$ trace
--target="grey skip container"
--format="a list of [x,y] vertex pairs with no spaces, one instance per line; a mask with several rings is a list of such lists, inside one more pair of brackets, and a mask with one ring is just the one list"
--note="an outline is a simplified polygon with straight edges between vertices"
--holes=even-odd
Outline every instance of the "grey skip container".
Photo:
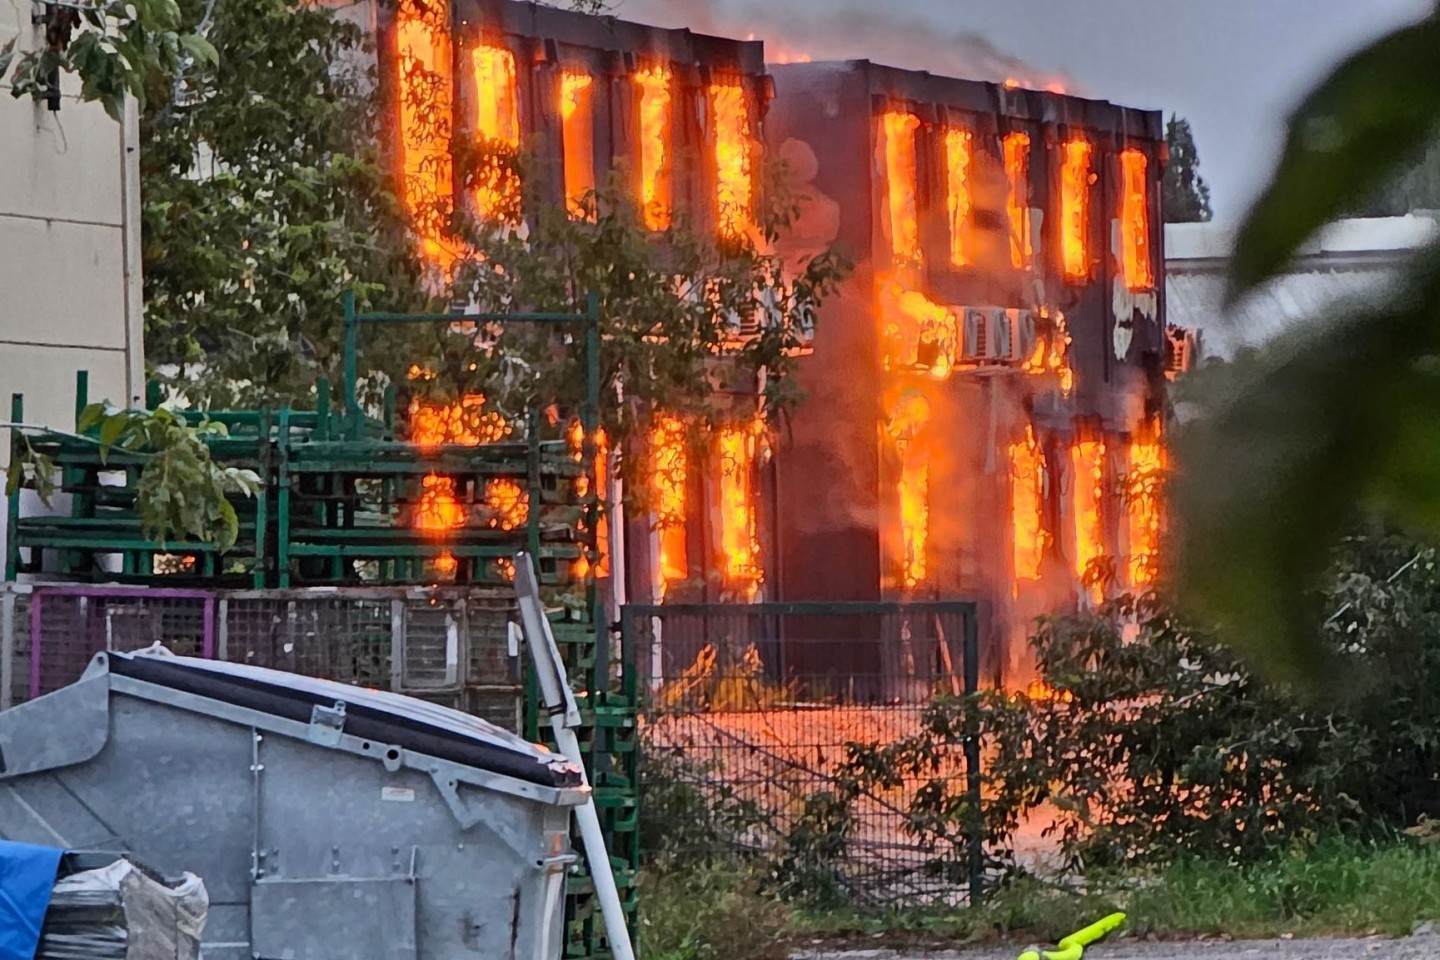
[[202,947],[206,960],[556,960],[561,954],[565,872],[576,859],[568,844],[570,809],[588,796],[580,770],[567,760],[474,717],[412,698],[254,667],[178,657],[159,650],[134,655],[99,653],[76,684],[0,713],[0,838],[79,850],[120,852],[169,875],[191,870],[205,880],[211,901]]

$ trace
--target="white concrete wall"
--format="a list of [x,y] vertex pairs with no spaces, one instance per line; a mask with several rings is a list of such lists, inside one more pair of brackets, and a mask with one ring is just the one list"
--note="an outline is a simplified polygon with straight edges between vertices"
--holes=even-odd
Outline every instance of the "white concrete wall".
[[[138,120],[132,103],[124,124],[115,123],[99,106],[78,101],[78,79],[65,77],[61,110],[53,114],[42,104],[12,97],[8,82],[0,83],[0,421],[9,421],[11,394],[23,393],[25,420],[64,429],[73,426],[76,371],[89,371],[90,398],[122,404],[143,398],[143,310],[140,274]],[[33,49],[42,35],[30,24],[31,0],[0,0],[0,46],[18,35],[20,49]],[[8,431],[0,441],[0,470],[9,463]],[[3,550],[4,524],[0,521],[0,546]]]

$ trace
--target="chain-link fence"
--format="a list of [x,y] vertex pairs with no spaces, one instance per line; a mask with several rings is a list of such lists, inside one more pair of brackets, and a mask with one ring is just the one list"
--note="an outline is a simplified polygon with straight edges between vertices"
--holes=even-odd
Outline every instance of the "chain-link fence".
[[889,902],[921,894],[959,899],[978,893],[981,881],[981,838],[968,835],[960,844],[962,881],[936,875],[937,849],[914,828],[915,793],[941,778],[975,801],[979,790],[979,744],[969,739],[923,776],[898,776],[882,788],[856,768],[873,748],[921,733],[926,709],[938,696],[958,697],[978,690],[980,655],[975,604],[962,602],[630,606],[622,614],[623,662],[636,664],[646,693],[645,742],[648,779],[644,824],[656,842],[719,842],[769,857],[790,884],[832,888],[850,899]]

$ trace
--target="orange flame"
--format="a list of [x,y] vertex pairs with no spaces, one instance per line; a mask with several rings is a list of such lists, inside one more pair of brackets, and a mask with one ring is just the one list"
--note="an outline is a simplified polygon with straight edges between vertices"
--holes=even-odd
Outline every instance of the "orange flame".
[[721,430],[719,438],[720,474],[720,513],[725,583],[728,587],[739,592],[747,601],[753,599],[763,581],[757,538],[757,513],[754,502],[753,477],[757,441],[763,428],[763,421],[757,420],[748,425],[727,427]]
[[1129,470],[1126,486],[1129,551],[1130,585],[1142,589],[1155,581],[1161,527],[1160,482],[1163,469],[1163,450],[1159,439],[1158,426],[1148,431],[1148,435],[1135,438],[1129,446]]
[[717,180],[717,210],[721,234],[732,238],[744,235],[752,225],[752,153],[749,105],[744,88],[739,80],[724,80],[710,85],[709,94],[714,127]]
[[659,570],[662,587],[686,580],[689,576],[687,518],[688,456],[685,425],[673,416],[661,416],[652,428],[650,442],[654,467],[653,476],[656,524],[658,533]]
[[[1103,523],[1101,511],[1104,494],[1104,462],[1106,450],[1104,442],[1099,440],[1077,441],[1072,448],[1072,507],[1075,531],[1075,574],[1083,581],[1089,572],[1092,562],[1106,555]],[[1103,585],[1094,583],[1091,587],[1093,600],[1098,604],[1104,600]]]
[[449,146],[451,131],[451,45],[448,3],[443,0],[400,0],[395,11],[395,34],[402,176],[401,190],[406,211],[414,224],[423,259],[442,270],[448,270],[456,256],[446,236],[453,195],[453,174]]
[[[480,142],[502,154],[514,152],[520,145],[515,59],[512,51],[502,47],[481,45],[472,49],[472,64],[476,93],[475,133]],[[478,214],[485,220],[517,220],[520,186],[516,170],[502,163],[484,172],[473,194]]]
[[640,126],[639,133],[642,216],[647,229],[662,231],[670,226],[671,211],[669,138],[670,134],[671,71],[667,67],[657,66],[639,70],[634,77],[640,89]]
[[1043,455],[1031,425],[1027,425],[1024,441],[1011,444],[1009,448],[1012,483],[1012,500],[1011,504],[1015,579],[1014,592],[1018,596],[1019,580],[1041,580],[1041,571],[1048,540],[1043,524],[1043,501],[1044,467]]
[[947,183],[947,206],[949,217],[950,255],[953,266],[966,266],[970,261],[970,221],[971,201],[969,180],[972,136],[968,130],[953,128],[945,132],[944,143]]
[[[595,436],[594,469],[598,497],[604,498],[608,489],[607,480],[608,436],[602,427],[597,429]],[[606,577],[609,570],[609,537],[608,520],[602,508],[596,523],[595,550],[598,560],[595,571],[597,577]],[[569,437],[572,458],[577,462],[582,462],[584,455],[584,432],[582,423],[577,419],[570,424]],[[582,498],[588,497],[590,477],[582,474],[576,481],[576,493]],[[590,572],[590,564],[583,555],[577,565],[577,574],[582,577]],[[585,528],[582,520],[580,527]]]
[[496,478],[487,481],[485,489],[485,504],[490,513],[489,526],[506,531],[512,531],[525,525],[529,516],[529,500],[527,491],[518,481],[507,478]]
[[1122,257],[1122,275],[1127,288],[1133,292],[1153,289],[1154,281],[1149,244],[1147,157],[1139,149],[1126,149],[1121,154],[1123,188],[1120,221]]
[[916,154],[915,137],[919,124],[918,118],[908,113],[891,111],[883,114],[881,125],[887,187],[889,232],[894,256],[901,261],[919,261],[921,255],[915,194],[916,186]]
[[1062,145],[1064,155],[1061,178],[1061,227],[1064,271],[1068,280],[1082,282],[1088,279],[1090,270],[1088,243],[1089,198],[1091,179],[1090,159],[1092,149],[1090,143],[1083,139],[1074,139]]
[[1009,187],[1007,209],[1011,230],[1011,257],[1013,266],[1017,269],[1029,269],[1032,262],[1033,250],[1030,226],[1029,156],[1030,138],[1028,134],[1016,131],[1006,135],[1003,142],[1004,160]]
[[920,394],[910,390],[900,400],[891,414],[887,428],[901,462],[901,476],[897,485],[902,541],[901,573],[905,588],[913,588],[924,582],[928,574],[927,550],[929,517],[929,457],[919,437],[930,419],[930,403]]
[[1028,698],[1035,701],[1069,703],[1073,702],[1074,698],[1072,692],[1060,690],[1041,680],[1034,680],[1028,686],[1026,691]]
[[[471,446],[500,441],[512,431],[510,424],[499,414],[482,410],[486,399],[481,394],[464,396],[460,402],[442,406],[413,400],[409,409],[411,442],[428,451],[448,442]],[[432,539],[442,540],[448,531],[463,527],[467,520],[467,510],[457,499],[454,479],[431,473],[422,479],[421,495],[414,509],[413,526],[431,534]],[[435,570],[442,575],[453,575],[459,564],[448,551],[442,551],[434,561]],[[422,372],[414,368],[411,376],[417,376]]]
[[884,361],[887,369],[893,366],[906,368],[925,367],[934,379],[944,380],[951,374],[959,344],[959,323],[955,311],[934,302],[918,291],[907,289],[894,279],[885,278],[879,284],[880,311],[886,350]]
[[595,190],[594,123],[592,77],[584,71],[566,71],[561,75],[561,133],[562,139],[566,205],[572,216],[587,217],[586,198]]

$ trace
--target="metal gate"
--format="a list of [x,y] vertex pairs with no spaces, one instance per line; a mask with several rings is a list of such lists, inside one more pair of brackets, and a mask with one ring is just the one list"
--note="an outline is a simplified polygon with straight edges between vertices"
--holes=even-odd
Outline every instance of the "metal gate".
[[[781,846],[798,831],[813,830],[803,819],[815,811],[817,798],[845,793],[845,764],[853,746],[881,744],[921,732],[924,713],[937,697],[958,697],[978,692],[981,657],[976,603],[956,601],[903,603],[783,603],[626,606],[621,614],[622,663],[634,665],[646,723],[645,749],[669,762],[664,775],[682,778],[718,802],[742,805],[756,817],[743,837],[746,845]],[[834,873],[852,894],[888,902],[921,893],[945,893],[927,873],[932,854],[910,829],[909,801],[917,783],[883,794],[845,795],[843,824],[833,824],[840,838],[832,847]],[[978,806],[981,782],[979,742],[970,737],[942,772]],[[979,898],[984,851],[978,830],[968,835],[968,897]]]

